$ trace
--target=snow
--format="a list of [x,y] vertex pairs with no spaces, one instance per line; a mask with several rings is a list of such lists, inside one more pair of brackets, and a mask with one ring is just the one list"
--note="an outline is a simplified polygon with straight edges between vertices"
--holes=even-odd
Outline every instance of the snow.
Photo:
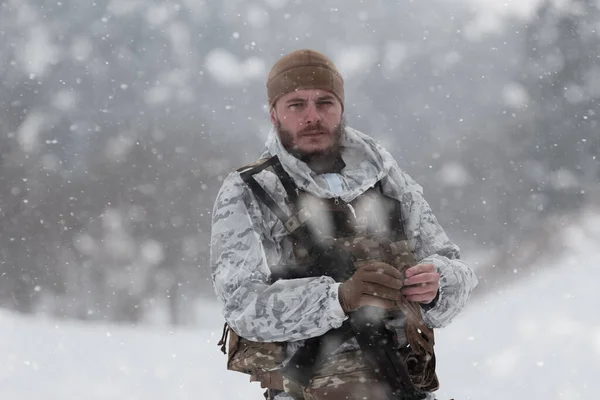
[[60,52],[60,48],[55,45],[52,41],[52,34],[43,26],[37,26],[29,30],[27,40],[23,46],[18,47],[17,57],[27,73],[40,77],[44,75],[52,64],[57,62]]
[[564,229],[564,242],[570,250],[554,261],[553,266],[520,281],[518,285],[496,293],[481,303],[472,305],[447,328],[439,331],[436,342],[442,388],[439,393],[439,398],[500,400],[505,399],[590,399],[600,388],[596,375],[600,369],[600,314],[598,310],[597,284],[600,274],[597,264],[600,254],[597,244],[600,239],[600,214],[584,213],[579,223]]
[[334,61],[337,67],[345,79],[350,79],[365,73],[364,71],[368,70],[375,64],[378,59],[377,51],[371,46],[347,46],[343,49],[338,51]]
[[[439,399],[481,400],[534,399],[556,400],[593,398],[600,388],[596,375],[600,368],[600,318],[596,289],[600,276],[597,264],[600,254],[597,244],[600,237],[600,213],[584,213],[578,223],[565,228],[563,233],[567,250],[551,267],[520,281],[518,285],[493,293],[480,303],[473,304],[448,327],[437,331],[438,373],[442,386],[437,395]],[[225,358],[216,345],[221,333],[221,321],[217,305],[207,301],[198,312],[203,318],[203,328],[172,331],[154,327],[102,325],[26,317],[0,312],[0,354],[4,355],[0,368],[0,383],[4,399],[43,399],[47,400],[73,398],[100,399],[260,399],[262,391],[256,383],[249,384],[246,376],[225,370]]]
[[444,164],[442,168],[438,171],[437,177],[439,181],[450,187],[460,187],[464,186],[472,180],[472,179],[467,169],[461,164],[458,162],[452,161]]
[[146,330],[140,328],[94,325],[19,317],[2,312],[0,316],[0,323],[3,328],[0,334],[0,351],[4,359],[0,366],[0,385],[3,399],[31,400],[36,399],[126,399],[130,400],[175,399],[201,399],[222,400],[260,398],[261,389],[248,383],[248,378],[240,374],[227,373],[224,368],[225,358],[216,345],[219,338],[216,330],[177,332]]
[[[495,0],[467,0],[466,2],[471,4],[475,17],[469,26],[465,27],[465,32],[468,38],[475,39],[485,34],[492,32],[499,32],[505,27],[507,18],[518,18],[524,20],[531,20],[534,16],[536,11],[542,4],[543,0],[533,0],[521,1],[512,0],[499,2]],[[562,1],[556,1],[557,4]]]
[[64,112],[69,111],[76,107],[77,99],[77,95],[72,90],[64,89],[59,91],[53,96],[52,103],[57,109]]
[[288,4],[288,0],[265,0],[266,5],[267,4],[274,9],[279,9],[284,7]]
[[24,151],[29,152],[36,150],[39,146],[39,137],[47,120],[47,116],[41,112],[30,112],[19,128],[18,133],[18,139],[20,144]]
[[107,11],[112,14],[116,16],[122,16],[136,11],[143,7],[143,1],[139,0],[111,0],[107,6]]
[[[97,316],[104,307],[119,308],[119,296],[107,297],[108,304],[95,304],[84,288],[74,301],[55,297],[46,276],[55,273],[69,291],[79,293],[78,264],[53,259],[51,252],[34,249],[57,249],[67,260],[71,251],[92,260],[89,265],[101,269],[106,255],[127,257],[132,263],[108,270],[102,287],[139,294],[154,276],[160,289],[149,288],[143,300],[153,306],[143,320],[157,325],[122,326],[27,317],[0,310],[0,399],[261,399],[261,390],[243,375],[225,371],[225,358],[215,345],[221,335],[218,304],[211,302],[201,305],[202,327],[172,331],[156,326],[166,322],[169,297],[153,298],[167,292],[177,278],[163,267],[166,259],[206,260],[206,241],[215,186],[234,166],[219,148],[206,150],[220,135],[234,149],[240,133],[269,131],[266,104],[261,117],[255,103],[264,103],[264,80],[272,61],[293,48],[316,46],[334,59],[346,79],[352,115],[388,148],[394,149],[421,184],[434,177],[442,185],[424,184],[434,200],[441,192],[445,211],[437,215],[479,238],[519,231],[540,211],[551,206],[554,200],[539,190],[544,184],[562,193],[591,192],[597,187],[597,155],[585,153],[595,145],[593,99],[600,96],[600,67],[586,62],[594,47],[592,23],[581,25],[581,43],[573,42],[575,78],[549,79],[536,91],[536,76],[553,76],[565,69],[566,44],[539,49],[539,63],[525,40],[528,24],[541,45],[556,40],[554,22],[534,19],[542,0],[467,0],[473,15],[466,25],[461,1],[456,1],[457,19],[445,9],[405,6],[419,13],[388,33],[381,12],[396,16],[395,6],[375,1],[366,11],[360,6],[320,10],[288,0],[265,0],[260,2],[185,0],[180,2],[125,0],[90,3],[9,0],[0,6],[1,35],[6,43],[0,58],[7,67],[2,76],[5,110],[0,115],[0,126],[6,138],[1,156],[5,193],[31,206],[4,227],[6,262],[19,268],[1,270],[5,283],[30,278],[32,296],[48,299],[35,306],[50,313],[73,307]],[[590,399],[600,387],[594,378],[600,368],[600,321],[596,291],[600,214],[590,212],[563,231],[568,252],[538,267],[531,277],[518,264],[509,268],[524,279],[473,304],[447,328],[437,332],[440,399]],[[160,225],[129,192],[158,198],[163,188],[150,174],[134,172],[137,149],[152,143],[152,154],[183,173],[189,164],[166,158],[170,148],[158,144],[181,140],[188,131],[195,144],[177,143],[176,154],[197,154],[200,161],[189,159],[195,178],[176,187],[198,185],[204,194],[182,191],[183,204],[194,204],[198,211],[194,216],[179,209],[163,218],[174,228],[198,224],[199,229],[172,241],[154,239],[155,228],[134,235],[133,223]],[[137,188],[120,193],[110,190],[87,205],[102,211],[89,216],[106,225],[100,234],[74,204],[69,212],[81,226],[81,234],[54,237],[57,230],[80,229],[51,222],[79,184],[84,195],[96,180],[107,179],[105,188]],[[524,146],[541,139],[541,147],[551,144],[548,134],[557,139],[563,153],[555,164],[545,162],[556,153],[519,153],[520,141],[501,139],[522,135]],[[544,118],[564,124],[564,132],[556,130],[530,136],[528,126],[544,126]],[[576,112],[565,106],[556,120],[545,109],[564,97]],[[560,5],[557,14],[582,12],[569,0],[550,0]],[[7,307],[18,302],[9,283],[1,291]],[[476,139],[480,136],[511,157],[497,157]],[[118,175],[132,180],[122,185],[105,172],[120,163]],[[491,249],[484,247],[464,256],[485,259]],[[496,199],[489,181],[508,189]],[[57,204],[38,215],[39,205],[57,200]],[[577,144],[569,156],[564,134]],[[50,234],[30,230],[39,221]],[[553,85],[562,89],[556,97],[548,96]],[[195,280],[189,285],[195,293],[203,290]],[[504,124],[504,109],[516,122]],[[70,176],[79,173],[86,178],[70,182]],[[166,255],[180,244],[180,255]],[[29,247],[10,247],[17,242],[31,243]],[[485,226],[476,222],[505,218]],[[160,115],[177,109],[171,120]],[[504,104],[488,105],[488,96]],[[367,91],[371,82],[381,93]],[[22,264],[21,253],[33,262]]]
[[525,88],[521,84],[514,82],[506,84],[502,92],[502,96],[506,104],[512,107],[516,108],[525,107],[529,100],[528,94]]
[[408,48],[409,46],[402,42],[393,40],[386,43],[382,65],[386,72],[390,72],[395,70],[401,66],[403,62],[407,59]]
[[225,49],[218,48],[211,51],[206,57],[205,62],[205,66],[210,74],[223,85],[240,85],[245,83],[249,80],[262,78],[266,73],[266,66],[263,60],[257,57],[251,57],[245,60],[241,61],[233,54]]
[[[252,4],[248,5],[246,18],[248,22],[253,28],[258,29],[264,29],[268,25],[269,21],[269,15],[267,11],[263,8],[257,5]],[[239,38],[239,33],[235,32],[234,38]]]

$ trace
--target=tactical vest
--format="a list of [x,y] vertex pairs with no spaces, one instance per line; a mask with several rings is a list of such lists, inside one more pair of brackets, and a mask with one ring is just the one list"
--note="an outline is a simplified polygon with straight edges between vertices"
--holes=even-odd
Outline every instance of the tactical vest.
[[[423,321],[420,305],[404,300],[398,302],[396,310],[386,311],[379,309],[373,311],[379,318],[387,320],[404,320],[404,330],[395,332],[392,350],[405,367],[405,375],[400,374],[402,383],[416,394],[397,397],[384,388],[386,383],[371,359],[366,360],[364,349],[350,345],[348,351],[339,350],[353,341],[353,334],[346,324],[340,329],[330,331],[322,337],[307,340],[302,351],[297,351],[284,369],[279,369],[286,356],[286,343],[260,343],[241,338],[226,324],[219,344],[224,354],[229,333],[227,369],[250,374],[250,381],[260,381],[263,388],[268,388],[267,397],[283,390],[296,399],[348,399],[391,400],[391,398],[418,399],[418,393],[436,391],[439,386],[435,372],[434,333]],[[349,255],[352,271],[340,276],[338,271],[318,271],[319,275],[329,275],[343,282],[357,269],[373,261],[383,261],[403,270],[417,262],[404,232],[400,202],[383,195],[380,182],[348,204],[338,199],[322,199],[299,190],[280,164],[279,159],[275,156],[239,169],[240,174],[258,199],[262,202],[280,219],[292,240],[293,248],[293,262],[287,265],[271,266],[271,280],[299,278],[316,275],[310,269],[317,261],[311,247],[317,240],[320,247],[331,245]],[[254,178],[256,174],[268,168],[277,175],[286,191],[292,215],[287,215]]]

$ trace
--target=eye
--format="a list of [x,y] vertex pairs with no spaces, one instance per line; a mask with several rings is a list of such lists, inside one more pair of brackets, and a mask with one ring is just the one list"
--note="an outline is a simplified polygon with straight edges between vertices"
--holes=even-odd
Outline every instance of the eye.
[[323,100],[316,103],[319,105],[331,105],[334,103],[330,100]]

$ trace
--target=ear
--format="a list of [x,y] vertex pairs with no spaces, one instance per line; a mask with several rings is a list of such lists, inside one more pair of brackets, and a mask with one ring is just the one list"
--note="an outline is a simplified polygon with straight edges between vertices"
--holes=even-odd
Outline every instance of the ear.
[[277,118],[276,114],[275,107],[273,106],[270,111],[270,117],[271,123],[275,126],[277,122]]

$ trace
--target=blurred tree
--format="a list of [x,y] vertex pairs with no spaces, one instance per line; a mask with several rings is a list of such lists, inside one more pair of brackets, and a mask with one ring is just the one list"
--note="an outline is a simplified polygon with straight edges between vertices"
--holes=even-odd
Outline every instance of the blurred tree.
[[600,10],[598,2],[589,0],[573,0],[567,8],[553,2],[546,2],[539,10],[536,18],[527,26],[524,45],[526,57],[517,81],[522,85],[528,97],[523,116],[523,128],[513,132],[511,136],[514,148],[520,149],[521,176],[535,193],[538,210],[552,212],[573,209],[579,207],[586,191],[597,186],[600,178],[600,137],[599,133],[600,89]]
[[[528,28],[527,53],[519,64],[514,56],[520,36],[508,31],[495,37],[468,38],[464,29],[470,16],[455,3],[392,2],[376,0],[363,4],[334,0],[320,11],[302,2],[223,1],[183,2],[7,0],[0,3],[0,157],[0,223],[0,304],[30,312],[40,310],[74,318],[144,321],[159,309],[172,324],[193,322],[193,306],[199,297],[212,295],[208,248],[212,204],[221,182],[230,171],[258,157],[269,126],[265,105],[264,80],[269,65],[285,52],[301,47],[312,47],[330,54],[346,76],[348,122],[380,140],[414,178],[425,187],[427,197],[447,230],[486,244],[499,243],[538,215],[539,192],[557,199],[562,191],[552,184],[568,182],[569,173],[586,185],[597,179],[597,136],[592,135],[596,119],[590,95],[598,96],[598,71],[584,51],[595,51],[591,2],[581,2],[579,8],[590,12],[555,11],[561,19],[577,21],[558,27],[555,42],[538,35],[558,20],[545,10]],[[557,51],[574,53],[569,63],[581,68],[579,75],[538,74],[535,67]],[[526,109],[507,110],[500,93],[519,68],[518,83],[531,98]],[[562,98],[551,90],[561,85],[572,88]],[[585,33],[580,44],[570,30],[573,26]],[[564,162],[553,143],[569,149]],[[561,137],[558,127],[561,123],[573,130]],[[577,135],[576,145],[566,140]],[[565,111],[571,125],[559,113]]]

